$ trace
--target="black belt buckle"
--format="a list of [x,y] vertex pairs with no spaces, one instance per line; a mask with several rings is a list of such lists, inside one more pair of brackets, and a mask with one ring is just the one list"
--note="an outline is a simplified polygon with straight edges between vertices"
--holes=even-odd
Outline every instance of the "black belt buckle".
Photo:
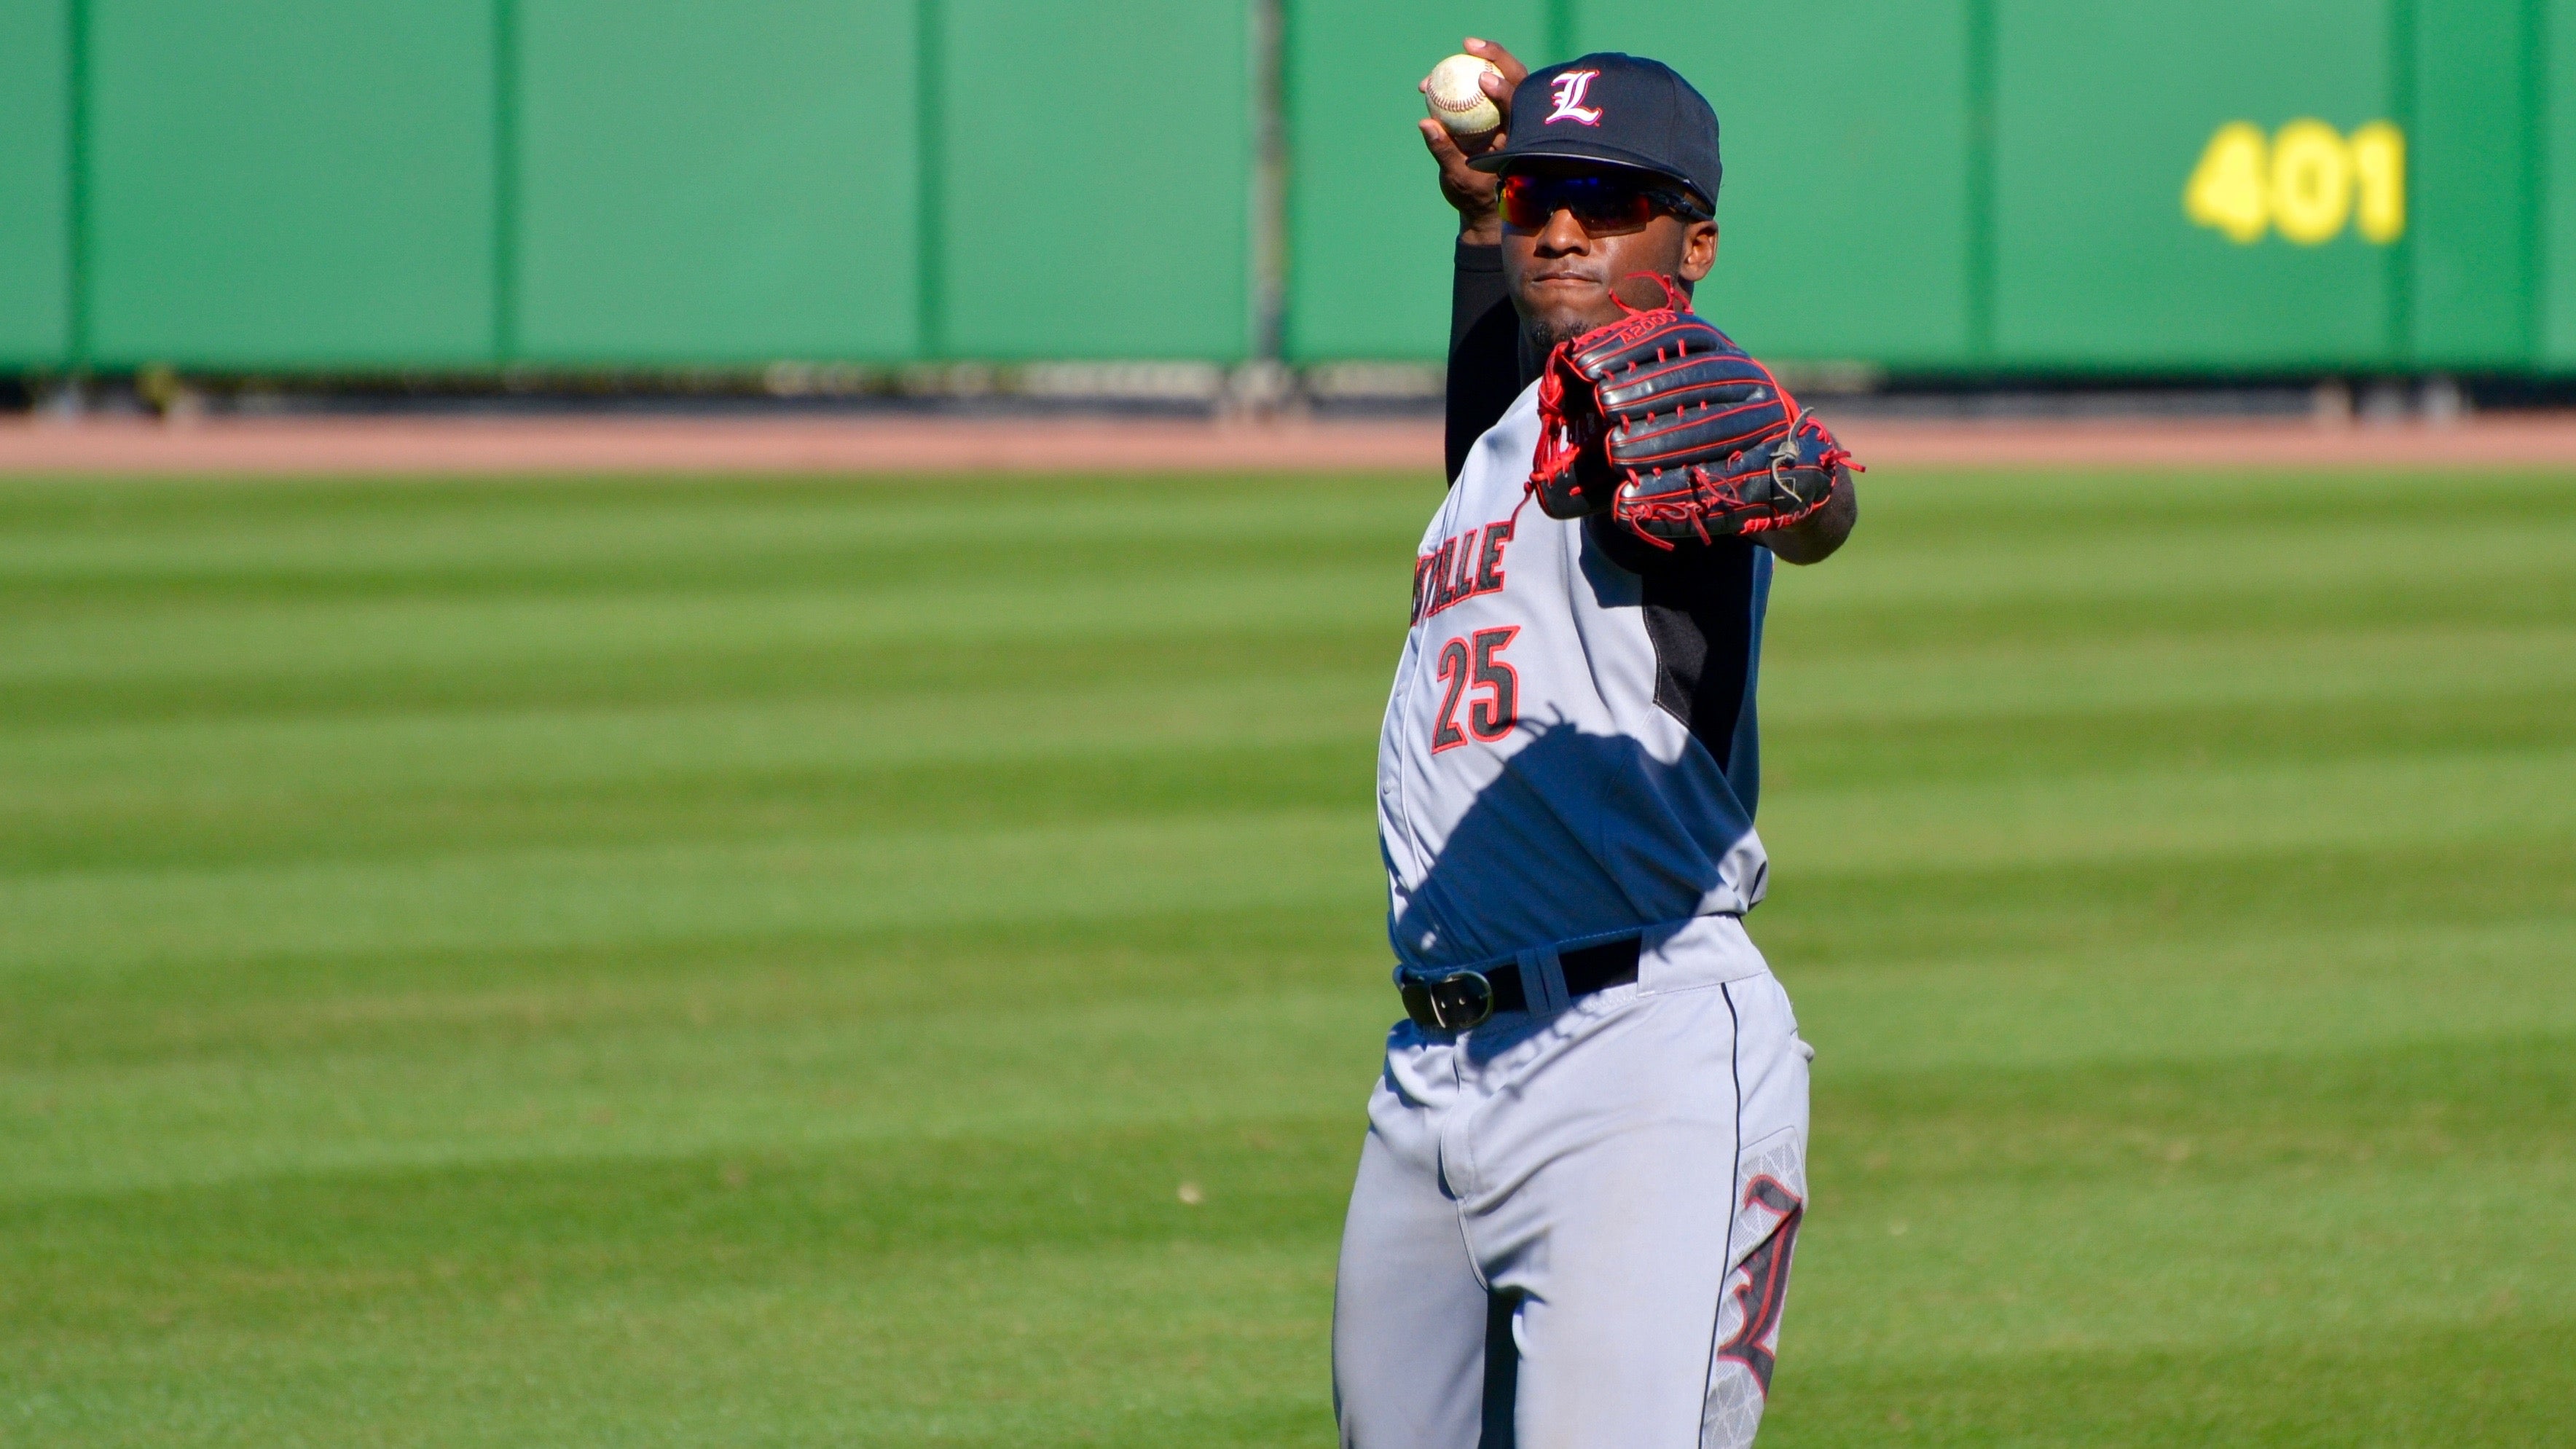
[[1463,970],[1425,981],[1405,981],[1399,988],[1408,1016],[1424,1028],[1451,1032],[1469,1030],[1494,1015],[1495,1003],[1493,985],[1481,971]]

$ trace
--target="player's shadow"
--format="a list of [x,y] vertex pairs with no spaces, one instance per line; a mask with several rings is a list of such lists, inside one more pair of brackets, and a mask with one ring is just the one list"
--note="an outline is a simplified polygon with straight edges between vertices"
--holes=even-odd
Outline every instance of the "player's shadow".
[[[1645,922],[1678,922],[1702,913],[1724,878],[1725,859],[1753,829],[1715,758],[1695,743],[1669,763],[1631,736],[1589,734],[1567,723],[1524,720],[1518,729],[1526,740],[1466,810],[1389,930],[1399,958],[1412,965],[1454,965],[1495,959],[1537,942],[1615,931]],[[1717,838],[1697,839],[1687,825],[1691,822],[1726,821]],[[1753,875],[1741,887],[1758,898],[1761,867],[1739,860]]]

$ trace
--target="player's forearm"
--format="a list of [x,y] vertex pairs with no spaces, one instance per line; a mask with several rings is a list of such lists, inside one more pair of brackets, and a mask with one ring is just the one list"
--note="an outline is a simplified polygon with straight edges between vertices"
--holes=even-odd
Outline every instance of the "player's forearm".
[[1453,253],[1453,280],[1450,352],[1453,359],[1473,346],[1473,334],[1477,325],[1498,307],[1509,308],[1509,290],[1503,276],[1499,246],[1494,244],[1474,242],[1462,234]]
[[1850,472],[1838,469],[1825,507],[1797,525],[1758,536],[1782,562],[1801,566],[1821,561],[1841,547],[1854,528],[1857,518],[1856,490]]
[[1447,474],[1454,481],[1476,439],[1500,418],[1525,384],[1519,373],[1519,322],[1504,281],[1498,247],[1478,246],[1461,238],[1454,259],[1452,334],[1448,361],[1446,399]]

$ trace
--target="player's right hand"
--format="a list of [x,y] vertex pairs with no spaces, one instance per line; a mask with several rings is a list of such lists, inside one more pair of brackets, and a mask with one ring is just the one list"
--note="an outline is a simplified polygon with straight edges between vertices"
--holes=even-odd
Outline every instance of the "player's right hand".
[[[1444,196],[1461,215],[1461,240],[1491,246],[1500,242],[1499,178],[1471,169],[1469,161],[1501,146],[1507,133],[1512,91],[1528,75],[1528,68],[1499,43],[1468,37],[1463,43],[1463,51],[1492,63],[1502,74],[1481,76],[1480,84],[1502,114],[1504,124],[1489,134],[1461,139],[1427,116],[1418,123],[1426,145],[1439,168],[1438,184]],[[1428,76],[1417,88],[1427,91]]]

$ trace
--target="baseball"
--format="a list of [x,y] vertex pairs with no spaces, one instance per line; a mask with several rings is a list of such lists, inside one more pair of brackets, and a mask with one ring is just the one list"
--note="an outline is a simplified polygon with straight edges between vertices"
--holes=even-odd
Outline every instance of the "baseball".
[[1462,52],[1440,61],[1431,71],[1424,88],[1429,111],[1451,134],[1474,135],[1494,131],[1502,122],[1501,112],[1479,85],[1479,76],[1489,73],[1500,76],[1502,71],[1490,62]]

